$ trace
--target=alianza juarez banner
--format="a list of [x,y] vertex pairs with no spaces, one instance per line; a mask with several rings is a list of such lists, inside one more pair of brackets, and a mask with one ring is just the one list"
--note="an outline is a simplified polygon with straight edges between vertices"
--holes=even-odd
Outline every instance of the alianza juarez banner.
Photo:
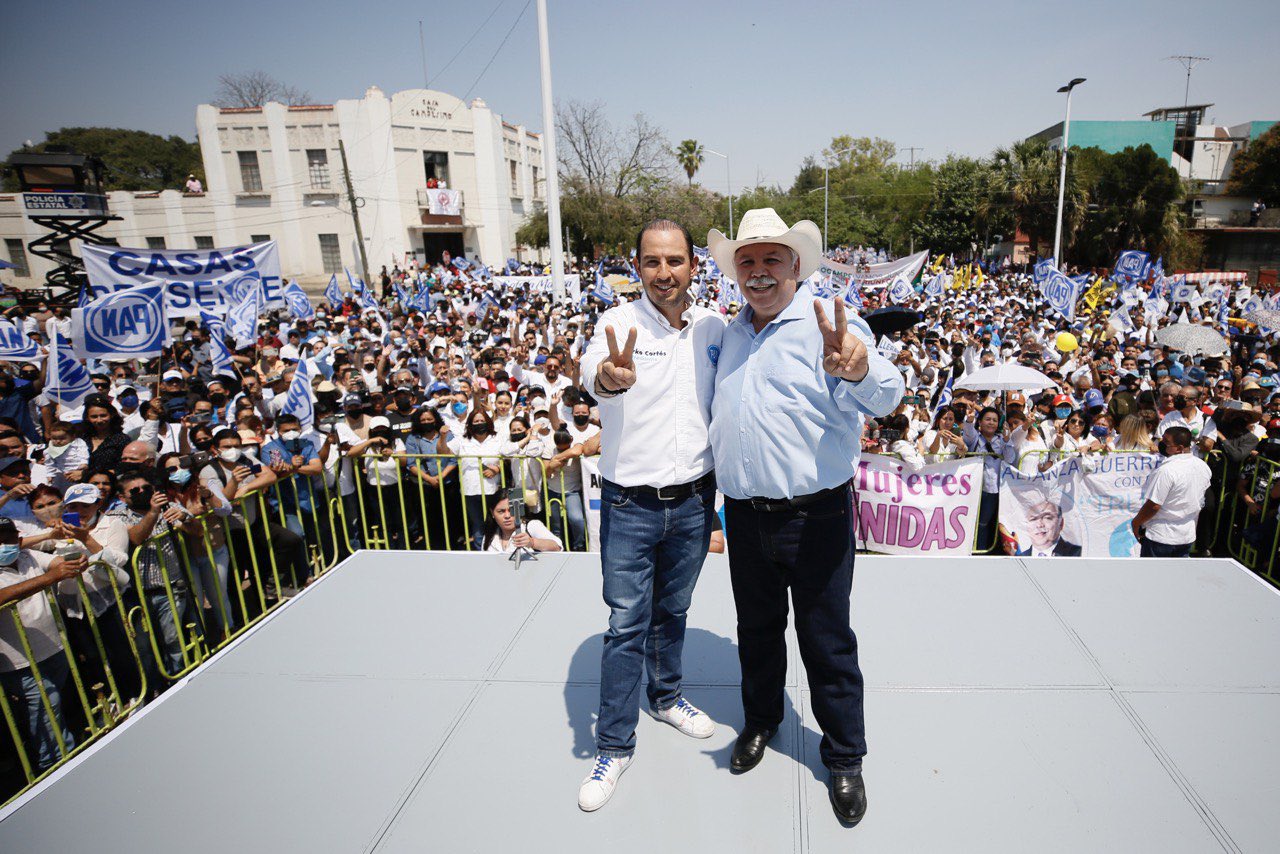
[[1142,453],[1114,453],[1071,457],[1042,472],[1027,475],[1009,464],[1003,464],[998,518],[1005,553],[1030,556],[1137,557],[1140,545],[1132,534],[1130,523],[1143,503],[1142,493],[1147,479],[1163,460],[1159,455]]
[[864,453],[860,459],[854,479],[854,508],[857,520],[856,542],[861,549],[892,554],[966,555],[971,553],[976,528],[982,481],[982,459],[978,457],[957,459],[931,464],[912,470],[897,458]]
[[97,298],[116,291],[162,281],[166,287],[167,313],[170,318],[198,317],[202,309],[214,314],[224,315],[233,301],[232,294],[241,289],[240,280],[247,276],[261,278],[266,308],[285,308],[277,244],[270,241],[246,246],[204,250],[159,250],[90,245],[82,246],[91,298]]

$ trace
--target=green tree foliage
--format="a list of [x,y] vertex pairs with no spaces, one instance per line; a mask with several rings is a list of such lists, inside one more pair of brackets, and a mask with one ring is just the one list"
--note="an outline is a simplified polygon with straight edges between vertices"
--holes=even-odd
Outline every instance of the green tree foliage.
[[1227,185],[1227,193],[1263,199],[1269,206],[1280,206],[1280,122],[1261,135],[1234,158],[1232,173]]
[[[1012,214],[1018,228],[1029,237],[1031,246],[1038,247],[1042,242],[1052,245],[1056,220],[1060,170],[1060,155],[1041,140],[1024,140],[996,150],[992,157],[992,165],[1000,185],[1000,192],[988,198],[989,212],[1002,205]],[[1074,221],[1070,218],[1080,210],[1079,188],[1073,178],[1075,171],[1069,168],[1064,208],[1065,228],[1070,230]]]
[[675,150],[676,159],[687,175],[689,186],[692,186],[693,178],[705,159],[704,147],[695,140],[689,139],[682,141]]
[[952,155],[935,167],[933,174],[933,193],[926,211],[915,227],[916,245],[935,251],[967,256],[972,252],[981,250],[995,233],[1008,234],[1014,220],[1007,208],[995,208],[990,203],[990,198],[1002,191],[999,175],[989,161]]
[[1130,147],[1115,154],[1107,154],[1096,149],[1081,152],[1077,164],[1081,192],[1088,206],[1072,236],[1070,258],[1078,265],[1107,266],[1125,249],[1141,249],[1156,255],[1168,254],[1179,242],[1179,218],[1176,204],[1182,196],[1182,184],[1175,170],[1147,144],[1136,148]]
[[[52,146],[63,146],[78,154],[97,156],[105,163],[104,181],[106,190],[151,191],[169,189],[182,189],[188,174],[194,173],[200,178],[202,171],[199,144],[173,136],[167,138],[143,131],[113,128],[90,127],[86,128],[66,128],[47,133],[45,141],[25,151],[41,152]],[[7,169],[3,188],[9,192],[18,190],[17,176]],[[25,150],[20,149],[10,153],[9,158]]]

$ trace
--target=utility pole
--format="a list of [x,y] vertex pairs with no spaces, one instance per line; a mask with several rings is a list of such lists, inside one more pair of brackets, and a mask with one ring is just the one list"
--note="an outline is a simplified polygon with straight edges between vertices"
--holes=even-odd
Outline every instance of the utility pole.
[[558,162],[556,152],[556,131],[553,101],[546,4],[546,0],[537,0],[543,130],[543,147],[544,169],[546,174],[547,206],[553,289],[555,300],[560,303],[565,297],[564,263],[561,226],[560,198],[558,180]]
[[[1192,69],[1201,62],[1210,61],[1211,58],[1191,55],[1176,55],[1165,58],[1168,60],[1173,60],[1178,62],[1184,66],[1186,70],[1186,82],[1184,92],[1184,108],[1189,105],[1189,87]],[[1194,136],[1194,127],[1192,130]]]
[[902,150],[906,150],[910,152],[910,167],[908,168],[914,169],[914,152],[918,150],[922,151],[924,149],[921,147],[910,146],[912,147],[903,147]]
[[355,228],[361,263],[363,277],[366,287],[372,287],[367,259],[367,255],[364,240],[358,209],[357,199],[355,195],[349,171],[344,141],[340,139],[339,144],[344,177],[347,193]]

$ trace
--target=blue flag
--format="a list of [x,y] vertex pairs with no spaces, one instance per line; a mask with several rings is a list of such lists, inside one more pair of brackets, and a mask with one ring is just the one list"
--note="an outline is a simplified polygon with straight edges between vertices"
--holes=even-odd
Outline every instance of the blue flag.
[[331,275],[331,279],[324,292],[324,295],[331,307],[336,308],[340,307],[343,302],[343,294],[338,284],[336,273]]
[[282,414],[291,414],[298,417],[304,430],[311,425],[314,419],[314,402],[312,397],[310,365],[307,360],[302,359],[298,363],[289,387],[284,405],[281,410]]
[[290,281],[283,289],[282,294],[291,313],[299,320],[311,320],[315,315],[315,311],[306,292],[296,282]]
[[50,347],[44,391],[46,395],[58,403],[69,408],[79,405],[94,390],[88,370],[68,352],[69,346],[50,324]]
[[233,367],[231,353],[226,343],[227,332],[225,319],[201,309],[200,315],[202,324],[208,332],[210,341],[210,358],[213,374],[221,373],[234,376],[236,373]]
[[407,311],[412,307],[413,303],[412,297],[405,289],[401,283],[398,282],[393,285],[398,301],[403,309]]
[[1056,269],[1056,259],[1051,257],[1037,262],[1033,269],[1033,283],[1040,286]]
[[946,274],[939,271],[930,281],[924,290],[924,294],[928,297],[932,298],[941,297],[944,291]]
[[1150,270],[1149,253],[1137,250],[1125,250],[1119,255],[1111,278],[1118,282],[1129,281],[1145,281]]
[[1198,289],[1196,284],[1192,282],[1186,282],[1184,279],[1173,285],[1170,300],[1175,303],[1180,302],[1190,302],[1196,299],[1198,295]]
[[843,296],[845,304],[859,312],[864,311],[865,305],[857,281],[851,278]]
[[166,283],[158,280],[149,284],[139,285],[108,293],[71,312],[72,344],[76,356],[85,359],[118,359],[149,358],[160,354],[170,341],[166,304]]
[[935,423],[939,412],[951,405],[953,398],[953,390],[954,376],[950,376],[941,392],[932,414],[931,421]]
[[250,346],[256,341],[260,305],[255,292],[251,292],[244,295],[240,302],[233,304],[228,311],[227,318],[228,331],[235,340],[237,348]]
[[1068,320],[1074,320],[1075,310],[1080,291],[1081,285],[1059,271],[1055,270],[1041,285],[1041,293],[1053,309]]
[[37,359],[40,354],[38,345],[12,322],[4,318],[0,318],[0,361],[26,361]]

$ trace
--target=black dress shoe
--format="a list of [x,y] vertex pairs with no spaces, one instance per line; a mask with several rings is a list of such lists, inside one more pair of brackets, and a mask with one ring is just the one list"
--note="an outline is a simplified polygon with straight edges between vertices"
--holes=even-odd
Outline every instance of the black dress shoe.
[[860,822],[865,814],[867,807],[867,801],[861,771],[853,773],[832,773],[829,786],[830,798],[836,816],[847,825],[852,826]]
[[776,728],[771,730],[751,729],[745,730],[740,734],[735,743],[731,760],[731,770],[736,773],[744,773],[755,767],[763,757],[766,746],[777,732]]

